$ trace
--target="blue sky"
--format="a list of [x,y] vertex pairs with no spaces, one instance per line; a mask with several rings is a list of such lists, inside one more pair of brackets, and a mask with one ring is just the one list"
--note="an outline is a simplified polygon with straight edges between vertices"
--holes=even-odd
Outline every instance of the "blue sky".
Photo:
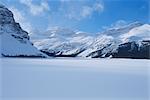
[[109,27],[116,26],[116,27],[120,25],[126,24],[130,22],[139,21],[143,23],[149,23],[149,14],[148,16],[149,8],[149,0],[1,0],[0,3],[4,5],[10,9],[14,14],[16,21],[20,23],[23,28],[29,32],[33,32],[31,31],[36,30],[44,31],[50,28],[55,27],[61,27],[70,28],[74,30],[78,30],[87,32],[91,33],[95,33]]

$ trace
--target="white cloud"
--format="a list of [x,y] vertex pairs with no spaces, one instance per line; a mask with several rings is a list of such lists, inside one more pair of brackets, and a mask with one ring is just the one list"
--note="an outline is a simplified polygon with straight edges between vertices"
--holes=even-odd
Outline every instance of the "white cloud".
[[119,28],[124,26],[128,24],[127,21],[123,20],[119,20],[114,23],[110,25],[112,26],[110,27],[115,28]]
[[62,5],[63,5],[61,9],[62,10],[64,10],[65,16],[69,18],[70,19],[80,20],[85,18],[89,18],[95,13],[102,13],[104,10],[104,4],[100,2],[96,2],[92,4],[89,4],[85,2],[83,4],[82,0],[81,2],[71,2],[67,1],[69,2],[64,2],[64,0],[63,0]]
[[119,20],[109,26],[103,26],[104,31],[105,30],[110,29],[117,29],[122,27],[128,24],[128,22],[124,20]]
[[45,11],[48,11],[50,8],[47,2],[45,1],[41,1],[40,4],[41,5],[33,4],[33,0],[20,0],[20,4],[21,3],[27,6],[28,8],[29,6],[30,12],[32,15],[39,15]]
[[91,6],[83,6],[82,10],[81,11],[81,16],[84,18],[91,16],[94,12],[99,12],[99,13],[103,12],[104,8],[104,6],[100,3],[96,3]]
[[96,11],[103,12],[104,8],[104,5],[101,3],[96,3],[93,5],[93,9]]
[[9,9],[13,12],[14,18],[16,22],[20,23],[21,27],[26,31],[31,32],[32,30],[31,24],[28,22],[23,14],[23,12],[21,12],[17,9],[14,7],[10,7]]
[[81,17],[86,18],[84,17],[90,16],[91,16],[91,15],[93,11],[93,9],[92,8],[88,6],[84,6],[82,9],[81,13]]

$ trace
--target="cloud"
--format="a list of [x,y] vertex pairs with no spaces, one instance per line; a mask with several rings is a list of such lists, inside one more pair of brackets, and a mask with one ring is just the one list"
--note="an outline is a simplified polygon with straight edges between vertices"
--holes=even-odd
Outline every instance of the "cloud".
[[124,20],[119,20],[109,26],[105,26],[101,27],[105,30],[110,29],[117,29],[122,27],[128,24],[130,22],[128,22]]
[[94,13],[99,13],[99,14],[103,12],[104,10],[104,4],[100,2],[95,2],[92,4],[91,4],[87,2],[79,1],[81,2],[77,1],[79,2],[75,1],[77,2],[71,2],[63,0],[61,1],[63,6],[61,8],[61,12],[63,9],[63,13],[64,12],[66,17],[70,19],[81,20],[86,18],[90,18]]
[[86,18],[84,17],[90,16],[91,16],[91,15],[93,11],[93,9],[92,8],[88,6],[84,6],[82,9],[81,13],[81,17]]
[[111,25],[111,27],[114,27],[119,28],[125,25],[127,25],[127,21],[123,20],[118,20],[118,21]]
[[99,12],[99,13],[103,12],[104,8],[104,6],[100,3],[96,3],[91,6],[83,6],[81,11],[81,15],[84,19],[85,18],[92,15],[94,12]]
[[104,8],[104,4],[100,3],[96,3],[93,5],[93,9],[96,11],[103,12]]
[[20,23],[21,27],[26,31],[31,32],[32,30],[32,28],[30,22],[26,20],[25,16],[24,16],[23,12],[21,12],[17,9],[14,7],[10,7],[9,9],[13,12],[14,18],[16,22]]
[[27,6],[30,10],[30,12],[31,14],[37,16],[35,15],[39,15],[45,11],[51,10],[50,9],[50,8],[47,2],[46,1],[42,1],[41,0],[40,5],[35,4],[34,5],[33,0],[20,0],[20,4],[21,3]]

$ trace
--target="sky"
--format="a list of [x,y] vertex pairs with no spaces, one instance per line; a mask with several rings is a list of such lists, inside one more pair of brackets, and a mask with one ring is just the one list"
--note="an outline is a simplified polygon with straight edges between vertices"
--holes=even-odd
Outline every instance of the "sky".
[[34,32],[35,30],[44,31],[56,27],[68,28],[74,30],[78,30],[90,33],[96,33],[101,31],[110,27],[117,27],[131,22],[138,21],[144,23],[150,23],[149,18],[149,4],[150,4],[149,0],[0,0],[0,3],[4,5],[10,9],[13,12],[16,22],[19,22],[21,25],[21,27],[30,33]]

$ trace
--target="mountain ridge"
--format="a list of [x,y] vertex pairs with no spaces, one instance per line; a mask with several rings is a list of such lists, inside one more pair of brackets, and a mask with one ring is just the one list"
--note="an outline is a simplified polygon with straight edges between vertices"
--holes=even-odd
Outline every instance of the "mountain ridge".
[[143,24],[139,22],[135,22],[116,28],[111,28],[99,33],[98,35],[94,36],[82,31],[76,31],[69,29],[58,27],[52,28],[43,33],[31,34],[30,35],[25,31],[22,29],[19,23],[16,23],[13,17],[13,13],[8,9],[4,6],[0,5],[0,39],[1,37],[0,45],[1,49],[0,50],[1,56],[6,57],[60,57],[75,57],[102,58],[110,57],[115,58],[129,58],[150,59],[150,25],[148,24]]
[[0,45],[1,49],[0,50],[0,56],[5,57],[46,57],[48,56],[38,50],[33,45],[30,41],[30,39],[28,33],[22,29],[19,23],[16,23],[12,12],[4,6],[2,5],[0,5],[0,40],[1,38]]
[[[82,32],[84,34],[79,34],[80,33],[80,32],[70,31],[72,32],[71,35],[64,36],[62,40],[62,38],[59,34],[61,35],[65,33],[65,31],[60,31],[63,33],[56,34],[58,33],[55,31],[53,31],[53,33],[58,35],[57,36],[56,36],[39,40],[33,42],[36,47],[40,50],[47,53],[47,54],[52,51],[53,51],[53,55],[52,53],[49,55],[53,56],[66,57],[85,57],[94,58],[113,57],[118,57],[120,56],[116,56],[116,52],[118,52],[123,44],[129,43],[129,44],[133,42],[138,45],[138,50],[143,45],[143,41],[147,41],[147,45],[148,45],[147,49],[149,50],[149,42],[150,38],[148,37],[150,33],[150,25],[148,24],[143,24],[139,22],[134,22],[119,28],[110,29],[106,30],[98,35],[94,37],[89,35],[84,32]],[[144,58],[149,58],[149,55],[147,55],[147,57],[142,57]],[[130,55],[129,58],[136,58],[136,57],[132,57]],[[59,31],[59,27],[58,29],[57,27],[57,31]],[[45,45],[47,46],[45,46],[43,50],[43,47]],[[137,57],[138,58],[143,58],[141,57]],[[60,29],[61,30],[62,30],[62,28]],[[76,34],[77,33],[78,33],[78,35]],[[72,55],[71,53],[72,51]],[[127,58],[128,56],[127,57],[124,58]]]

